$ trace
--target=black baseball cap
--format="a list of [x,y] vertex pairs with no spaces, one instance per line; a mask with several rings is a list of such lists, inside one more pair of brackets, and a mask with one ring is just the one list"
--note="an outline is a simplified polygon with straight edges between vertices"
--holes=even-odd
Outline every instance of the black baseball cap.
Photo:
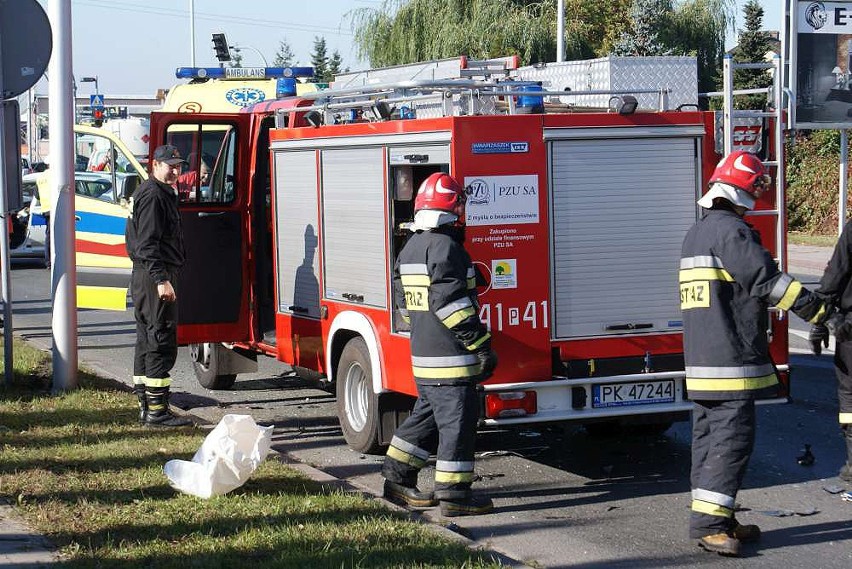
[[161,145],[154,150],[153,157],[153,161],[163,162],[172,165],[180,164],[187,162],[181,157],[180,153],[176,147],[172,145]]

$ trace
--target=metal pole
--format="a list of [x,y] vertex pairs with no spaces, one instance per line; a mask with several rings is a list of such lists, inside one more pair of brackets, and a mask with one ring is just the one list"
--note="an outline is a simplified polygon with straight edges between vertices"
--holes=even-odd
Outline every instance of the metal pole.
[[732,152],[733,142],[733,60],[731,54],[725,54],[723,61],[723,90],[724,94],[723,103],[723,120],[724,154],[727,155]]
[[51,241],[51,272],[53,349],[52,353],[53,371],[53,391],[58,392],[76,388],[78,363],[77,342],[76,285],[75,253],[74,152],[73,110],[71,106],[72,52],[72,28],[71,3],[64,0],[49,0],[49,15],[52,27],[54,49],[51,60],[49,94],[51,115],[49,129],[51,145]]
[[[798,23],[798,16],[797,3],[789,1],[789,25],[788,44],[787,49],[789,50],[788,59],[788,85],[791,95],[791,115],[788,120],[790,128],[795,129],[797,122],[797,105],[798,73],[797,69]],[[788,2],[785,0],[782,2],[786,6]]]
[[565,11],[564,0],[557,0],[557,47],[556,62],[564,62],[564,39],[565,17],[564,13]]
[[263,62],[265,67],[269,66],[267,61],[263,54],[258,49],[251,46],[245,45],[241,45],[235,44],[234,49],[238,52],[242,49],[249,49],[253,51],[260,57]]
[[842,233],[845,224],[847,212],[847,191],[848,169],[848,129],[841,129],[840,152],[839,192],[838,209],[838,236]]
[[27,118],[27,135],[28,157],[28,161],[31,168],[34,161],[34,152],[33,147],[36,141],[35,130],[37,127],[34,120],[35,114],[33,111],[33,88],[30,88],[27,92],[27,100],[28,102],[27,107],[28,111]]
[[[5,146],[5,109],[0,114],[0,213],[3,213],[0,217],[0,280],[2,280],[2,294],[4,323],[3,327],[4,349],[4,384],[9,385],[13,377],[13,335],[10,263],[9,258],[10,251],[9,242],[9,234],[7,228],[8,221],[6,175],[6,167],[12,167],[21,168],[20,164],[8,165],[4,159],[6,155]],[[0,95],[3,91],[3,82],[2,73],[0,73]],[[0,49],[2,49],[2,38],[0,38]],[[0,62],[2,62],[2,53],[0,53]]]
[[195,67],[196,63],[195,54],[195,31],[194,8],[194,0],[189,0],[190,24],[190,39],[191,61],[191,67]]

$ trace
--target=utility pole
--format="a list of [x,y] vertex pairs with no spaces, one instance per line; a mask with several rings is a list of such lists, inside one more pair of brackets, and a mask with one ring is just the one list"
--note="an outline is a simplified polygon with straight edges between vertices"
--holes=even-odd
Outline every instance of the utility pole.
[[194,0],[189,0],[190,24],[190,39],[191,61],[191,67],[196,67],[195,50],[195,30],[194,7]]
[[74,113],[71,107],[73,78],[72,59],[72,28],[71,3],[64,0],[49,0],[49,13],[52,29],[54,48],[50,65],[49,97],[51,108],[50,130],[51,152],[51,213],[50,217],[51,253],[52,330],[53,336],[52,362],[53,366],[53,391],[57,393],[78,387],[77,318],[76,301],[74,167],[74,140],[73,121]]
[[557,0],[557,47],[556,62],[564,62],[564,41],[565,21],[564,10],[565,12],[564,0]]

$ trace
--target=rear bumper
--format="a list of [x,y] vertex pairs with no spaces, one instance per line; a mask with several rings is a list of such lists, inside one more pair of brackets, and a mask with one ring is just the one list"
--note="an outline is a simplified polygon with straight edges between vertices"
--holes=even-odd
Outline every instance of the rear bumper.
[[[551,422],[574,421],[582,422],[630,416],[674,414],[688,412],[692,410],[692,402],[686,398],[685,371],[670,371],[620,375],[591,378],[557,378],[548,381],[482,385],[485,395],[509,392],[535,391],[537,401],[537,413],[518,417],[488,418],[483,415],[481,424],[487,426],[501,426]],[[593,386],[599,385],[656,381],[673,379],[675,388],[674,401],[670,402],[595,408],[593,404]],[[761,403],[786,403],[786,398],[762,401]],[[790,369],[788,365],[778,365],[778,372],[785,372]]]

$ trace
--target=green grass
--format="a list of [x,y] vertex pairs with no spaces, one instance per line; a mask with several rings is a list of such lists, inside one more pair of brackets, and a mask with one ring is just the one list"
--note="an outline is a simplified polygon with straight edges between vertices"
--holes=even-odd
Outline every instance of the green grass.
[[9,501],[34,529],[46,535],[59,549],[66,567],[167,568],[230,568],[250,564],[252,568],[317,567],[499,567],[487,552],[472,551],[397,512],[391,512],[373,499],[320,486],[274,459],[268,459],[244,486],[225,496],[204,500],[178,493],[169,486],[161,466],[171,458],[190,459],[207,433],[196,429],[153,430],[138,426],[135,397],[109,381],[84,372],[80,376],[80,389],[58,396],[50,396],[47,355],[17,341],[15,345],[15,380],[0,391],[0,497]]
[[788,232],[788,244],[830,247],[834,247],[837,241],[837,236],[833,235],[815,235],[798,232]]

